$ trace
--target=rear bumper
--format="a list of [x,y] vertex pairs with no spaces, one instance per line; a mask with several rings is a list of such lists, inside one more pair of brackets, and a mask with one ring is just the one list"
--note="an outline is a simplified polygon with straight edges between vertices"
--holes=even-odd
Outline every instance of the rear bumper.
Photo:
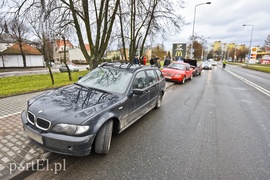
[[203,67],[203,69],[212,69],[212,67],[210,67],[206,66],[208,67]]
[[93,141],[94,141],[95,135],[89,135],[81,137],[58,134],[49,132],[45,132],[39,131],[31,127],[32,125],[29,124],[27,120],[26,113],[22,112],[21,117],[22,122],[23,124],[23,128],[28,137],[40,146],[45,149],[52,152],[61,154],[77,156],[85,156],[90,154]]

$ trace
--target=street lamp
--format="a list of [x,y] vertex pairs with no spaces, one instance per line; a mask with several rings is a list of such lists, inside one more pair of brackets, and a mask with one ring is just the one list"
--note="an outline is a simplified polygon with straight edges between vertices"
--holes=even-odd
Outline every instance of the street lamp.
[[206,4],[211,4],[211,2],[204,2],[206,3],[202,3],[195,5],[194,14],[193,24],[192,35],[192,39],[190,53],[190,59],[192,59],[193,44],[194,40],[194,32],[195,24],[196,10],[197,6],[203,5]]
[[234,59],[233,59],[235,63],[236,59],[236,54],[237,44],[234,42],[233,41],[234,47]]
[[249,55],[249,62],[248,60],[247,65],[250,61],[251,57],[251,47],[253,32],[253,25],[245,24],[242,25],[245,26],[251,26],[252,28],[250,40],[249,48],[249,52],[248,57]]

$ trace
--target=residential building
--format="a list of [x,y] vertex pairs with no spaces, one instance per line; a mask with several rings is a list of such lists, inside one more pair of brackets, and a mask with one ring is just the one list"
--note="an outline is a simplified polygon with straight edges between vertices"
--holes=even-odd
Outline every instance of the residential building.
[[[86,63],[88,62],[83,54],[81,49],[77,47],[76,47],[72,49],[69,49],[68,53],[69,59],[72,62],[82,63]],[[88,54],[90,55],[90,48],[89,44],[85,44],[85,48],[86,48]]]
[[[0,68],[13,67],[24,67],[22,54],[20,48],[19,44],[16,44],[12,46],[1,52],[0,57]],[[22,47],[23,52],[26,58],[26,67],[44,67],[44,59],[42,53],[37,49],[27,44],[23,44]]]
[[[74,47],[69,40],[65,40],[65,41],[60,39],[56,39],[54,43],[53,58],[55,62],[55,63],[59,63],[59,64],[63,62],[64,58],[64,54],[66,54],[66,61],[69,62],[70,60],[69,54],[68,52],[69,50],[74,48]],[[66,43],[66,52],[64,52],[64,47]]]
[[129,57],[128,58],[129,54],[129,51],[126,47],[125,51],[122,47],[122,49],[107,51],[106,53],[106,57],[107,59],[111,59],[112,61],[116,60],[117,61],[126,59],[124,57],[124,50],[127,56],[128,59]]

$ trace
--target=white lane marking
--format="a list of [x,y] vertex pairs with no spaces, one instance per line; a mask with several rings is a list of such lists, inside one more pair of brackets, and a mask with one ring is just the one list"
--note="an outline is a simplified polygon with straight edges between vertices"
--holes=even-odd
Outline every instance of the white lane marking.
[[0,116],[0,119],[6,118],[10,116],[20,114],[22,112],[18,112],[14,113],[2,116],[1,118]]
[[241,80],[251,86],[263,93],[269,97],[270,97],[270,91],[269,91],[258,85],[246,79],[241,76],[240,76],[237,74],[231,71],[226,69],[227,73],[228,72],[237,78]]

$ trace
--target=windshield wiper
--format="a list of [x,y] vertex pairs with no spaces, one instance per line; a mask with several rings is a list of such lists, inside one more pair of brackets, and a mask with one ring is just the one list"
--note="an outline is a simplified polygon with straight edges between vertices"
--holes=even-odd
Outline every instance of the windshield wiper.
[[109,92],[104,90],[92,87],[87,87],[83,85],[78,83],[73,83],[79,86],[88,90],[89,90],[99,91],[104,93],[113,94]]
[[89,88],[85,86],[76,82],[74,84],[86,89],[87,89]]

